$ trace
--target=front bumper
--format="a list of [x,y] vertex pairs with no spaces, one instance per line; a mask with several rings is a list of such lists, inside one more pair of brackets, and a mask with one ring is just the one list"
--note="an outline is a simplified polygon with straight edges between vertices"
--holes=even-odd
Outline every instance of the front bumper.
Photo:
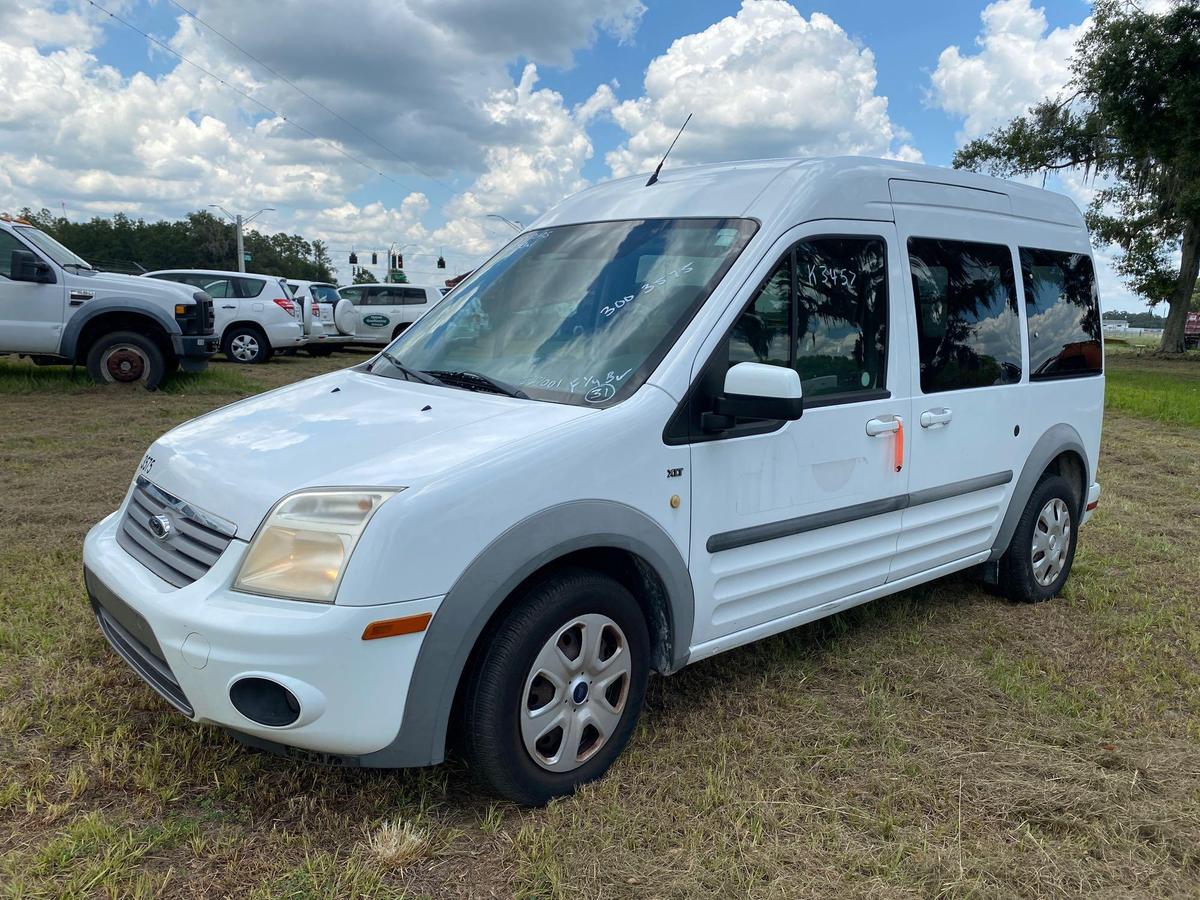
[[[85,580],[102,631],[115,649],[150,686],[193,721],[215,724],[258,739],[323,754],[358,757],[387,747],[400,730],[409,682],[424,635],[416,634],[363,642],[362,633],[371,621],[436,611],[442,597],[358,607],[318,604],[245,595],[228,590],[248,544],[235,539],[208,572],[196,582],[178,589],[156,577],[116,543],[120,510],[96,525],[84,541]],[[230,699],[231,685],[245,677],[265,678],[286,686],[300,703],[297,721],[278,727],[260,724],[241,714]]]
[[205,360],[219,350],[220,339],[216,334],[202,335],[183,335],[177,334],[172,336],[172,348],[176,356],[182,360]]

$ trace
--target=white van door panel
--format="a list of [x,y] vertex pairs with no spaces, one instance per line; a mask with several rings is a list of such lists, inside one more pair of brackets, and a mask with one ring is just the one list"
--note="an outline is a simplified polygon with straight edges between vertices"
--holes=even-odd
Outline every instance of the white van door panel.
[[[825,395],[845,375],[822,375],[811,367],[815,358],[796,360],[808,393],[802,418],[765,433],[697,441],[691,444],[693,529],[690,562],[696,601],[693,654],[697,658],[796,624],[787,619],[885,584],[897,545],[908,484],[908,468],[904,462],[910,431],[910,375],[903,351],[908,342],[907,311],[895,286],[904,275],[892,223],[812,222],[788,232],[768,253],[722,321],[695,364],[699,373],[785,251],[808,238],[872,239],[885,248],[883,293],[887,295],[885,389],[842,392]],[[804,291],[803,280],[830,276],[810,272],[797,256],[797,296]],[[842,353],[853,356],[853,335],[842,338]],[[863,273],[838,273],[836,277],[853,280]],[[797,321],[804,317],[807,301],[798,305]],[[803,342],[807,333],[803,324],[796,324]]]
[[913,419],[909,483],[910,501],[903,515],[903,529],[889,581],[894,581],[989,550],[1003,518],[1026,448],[1027,436],[1021,434],[1021,424],[1030,425],[1023,405],[1028,393],[1024,315],[1020,301],[1020,267],[1013,251],[1018,222],[1003,213],[1008,196],[959,188],[951,200],[962,206],[963,195],[986,199],[971,210],[950,208],[944,195],[948,186],[893,181],[895,216],[905,275],[895,295],[913,321],[906,355],[912,367]]

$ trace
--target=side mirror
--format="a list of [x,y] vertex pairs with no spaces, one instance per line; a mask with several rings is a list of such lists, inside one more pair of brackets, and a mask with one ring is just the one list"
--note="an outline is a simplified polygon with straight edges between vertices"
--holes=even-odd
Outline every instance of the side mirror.
[[723,394],[715,399],[713,412],[704,414],[702,422],[705,431],[716,432],[732,428],[737,419],[794,420],[801,418],[803,410],[802,388],[799,374],[792,368],[744,361],[731,367],[726,375]]
[[11,280],[16,281],[40,283],[55,283],[55,277],[52,268],[31,251],[23,250],[15,250],[11,252],[10,263]]

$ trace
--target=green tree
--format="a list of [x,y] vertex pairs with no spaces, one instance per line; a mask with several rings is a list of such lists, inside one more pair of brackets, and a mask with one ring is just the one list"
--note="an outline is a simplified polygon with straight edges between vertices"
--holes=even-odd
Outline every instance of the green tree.
[[[1166,14],[1146,13],[1130,0],[1095,0],[1092,25],[1077,44],[1068,96],[1042,100],[1025,115],[958,150],[953,165],[1008,176],[1078,169],[1088,176],[1105,178],[1088,211],[1088,224],[1096,241],[1117,246],[1120,251],[1115,267],[1130,287],[1153,304],[1167,301],[1169,310],[1160,347],[1163,352],[1183,353],[1186,315],[1200,270],[1200,127],[1200,5],[1194,0],[1176,0]],[[1178,250],[1181,262],[1175,268],[1170,261]]]
[[368,284],[377,283],[378,280],[372,272],[365,268],[361,267],[354,273],[353,284]]

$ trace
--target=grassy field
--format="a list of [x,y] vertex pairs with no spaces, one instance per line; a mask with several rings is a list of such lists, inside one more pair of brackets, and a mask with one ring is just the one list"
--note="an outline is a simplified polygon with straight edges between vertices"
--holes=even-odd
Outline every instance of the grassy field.
[[87,527],[117,506],[142,451],[164,429],[242,395],[355,362],[363,357],[285,358],[251,371],[223,364],[153,395],[93,387],[65,371],[0,364],[0,897],[347,897],[351,896],[782,897],[912,896],[1035,897],[1066,895],[1193,897],[1200,895],[1200,430],[1196,360],[1169,362],[1114,352],[1100,476],[1105,491],[1098,515],[1085,530],[1065,597],[1034,607],[1004,603],[964,577],[941,581],[692,666],[673,678],[652,680],[641,728],[609,778],[543,810],[522,810],[479,795],[460,761],[418,772],[341,771],[287,762],[248,751],[217,730],[193,726],[168,708],[106,647],[87,607],[80,574],[80,544]]

